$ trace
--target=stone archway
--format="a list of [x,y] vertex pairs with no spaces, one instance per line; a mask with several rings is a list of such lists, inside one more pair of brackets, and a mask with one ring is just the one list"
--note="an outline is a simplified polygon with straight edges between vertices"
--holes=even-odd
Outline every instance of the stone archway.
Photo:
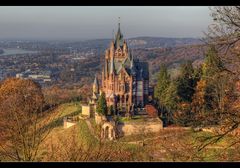
[[115,135],[115,129],[114,129],[115,127],[113,123],[107,122],[102,125],[102,132],[101,130],[102,134],[101,134],[103,139],[105,139],[112,140],[116,138]]

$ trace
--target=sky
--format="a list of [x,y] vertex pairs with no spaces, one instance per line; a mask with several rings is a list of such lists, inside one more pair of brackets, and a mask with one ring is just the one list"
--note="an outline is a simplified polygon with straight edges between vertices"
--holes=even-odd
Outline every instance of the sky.
[[0,6],[0,39],[15,39],[38,40],[79,40],[90,39],[113,38],[113,32],[116,32],[120,16],[121,29],[125,38],[144,36],[159,37],[195,37],[193,38],[203,37],[203,33],[212,22],[209,7],[205,6],[185,6],[178,7],[176,6],[158,6],[156,7],[150,6],[93,6],[26,6],[28,7],[21,6]]

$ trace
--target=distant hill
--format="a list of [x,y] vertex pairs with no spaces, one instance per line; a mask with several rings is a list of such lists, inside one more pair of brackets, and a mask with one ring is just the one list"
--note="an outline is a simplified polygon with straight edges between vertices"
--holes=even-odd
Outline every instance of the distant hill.
[[[128,42],[129,47],[134,48],[157,48],[174,47],[186,45],[198,44],[202,44],[201,40],[196,38],[176,38],[158,37],[137,37],[135,38],[131,38],[127,39],[127,44]],[[109,46],[111,39],[97,39],[93,40],[88,40],[80,42],[81,47],[92,48],[105,49]]]
[[129,46],[133,48],[159,48],[174,47],[186,45],[198,44],[202,44],[203,43],[199,40],[201,39],[193,38],[175,38],[157,37],[135,37],[137,38],[132,38],[128,39]]
[[174,77],[178,72],[177,71],[177,70],[180,64],[188,60],[192,61],[194,66],[197,66],[202,63],[204,57],[204,53],[206,49],[204,45],[184,45],[182,46],[177,47],[159,48],[143,48],[133,49],[133,53],[134,57],[144,61],[147,61],[149,64],[149,69],[151,82],[155,82],[156,80],[156,75],[160,68],[160,65],[164,63],[173,74]]

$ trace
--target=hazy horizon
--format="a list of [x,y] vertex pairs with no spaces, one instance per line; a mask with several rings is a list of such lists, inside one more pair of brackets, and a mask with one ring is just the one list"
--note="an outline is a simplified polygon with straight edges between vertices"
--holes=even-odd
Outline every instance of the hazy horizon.
[[120,17],[121,29],[125,38],[144,37],[157,37],[180,38],[199,38],[203,37],[203,31],[206,31],[209,24],[211,24],[212,20],[210,16],[210,11],[207,6],[201,7],[176,7],[160,6],[156,7],[148,6],[144,7],[138,6],[139,7],[121,6],[107,7],[101,6],[97,7],[91,6],[39,6],[34,7],[30,6],[26,7],[22,6],[17,7],[3,6],[0,9],[0,21],[1,25],[0,30],[0,40],[38,40],[43,41],[47,40],[54,41],[64,41],[69,40],[73,41],[97,39],[111,39],[113,36],[113,28],[115,33],[116,33],[118,22],[118,17]]

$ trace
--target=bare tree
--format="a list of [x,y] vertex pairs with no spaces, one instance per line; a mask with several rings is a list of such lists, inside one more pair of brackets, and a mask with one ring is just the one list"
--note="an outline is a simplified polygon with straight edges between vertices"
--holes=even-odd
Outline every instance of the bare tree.
[[211,15],[214,21],[214,23],[210,25],[207,33],[205,33],[206,37],[206,40],[208,44],[212,44],[216,46],[218,50],[221,54],[221,58],[226,64],[228,68],[227,69],[235,75],[239,75],[240,67],[240,7],[238,6],[225,6],[223,7],[218,7],[210,8],[211,12],[212,11]]
[[44,126],[46,123],[41,119],[44,114],[42,112],[43,100],[43,95],[41,91],[41,87],[33,81],[13,78],[4,80],[0,86],[0,142],[0,156],[2,160],[32,161],[38,157],[39,147],[44,140],[47,136],[50,129]]
[[[214,97],[218,100],[218,105],[213,113],[215,115],[217,115],[220,122],[218,128],[216,128],[214,136],[207,136],[203,142],[198,148],[199,151],[203,150],[206,146],[216,143],[228,135],[232,135],[239,129],[240,119],[240,107],[235,105],[239,102],[240,98],[238,93],[236,84],[239,82],[240,72],[240,6],[222,6],[220,7],[214,7],[209,9],[212,11],[211,15],[213,19],[214,23],[210,25],[207,33],[205,33],[206,37],[206,42],[210,45],[214,45],[218,51],[219,57],[223,62],[227,75],[230,80],[226,81],[222,81],[226,78],[221,78],[222,80],[218,80],[216,84],[216,89]],[[240,141],[237,137],[229,146],[237,145]],[[234,87],[232,91],[230,87],[225,87],[231,85]]]

